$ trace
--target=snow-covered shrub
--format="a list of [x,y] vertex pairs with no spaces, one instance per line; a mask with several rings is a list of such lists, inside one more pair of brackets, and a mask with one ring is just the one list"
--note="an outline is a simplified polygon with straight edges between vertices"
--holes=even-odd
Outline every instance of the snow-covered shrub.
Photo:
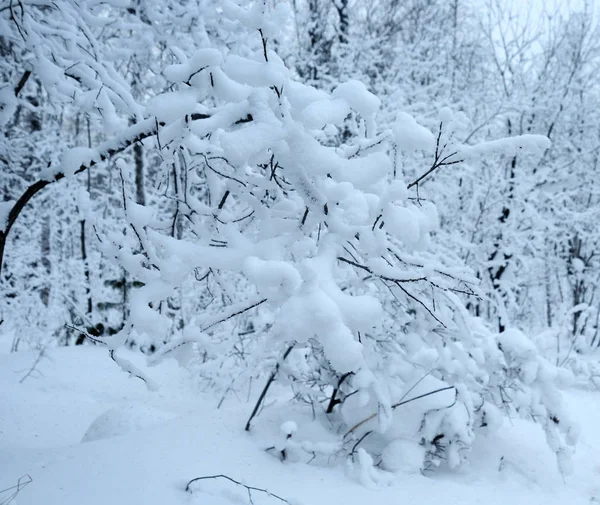
[[[330,397],[332,424],[346,434],[344,441],[349,450],[367,431],[377,431],[387,442],[383,464],[393,470],[391,459],[402,439],[416,445],[408,463],[412,468],[417,454],[423,454],[422,467],[446,461],[451,468],[462,464],[478,430],[499,424],[499,407],[518,410],[541,423],[564,469],[574,435],[556,392],[557,371],[540,358],[525,336],[513,329],[497,336],[468,314],[460,297],[477,282],[468,271],[429,249],[432,233],[437,226],[435,205],[413,198],[397,164],[399,152],[424,151],[435,160],[422,173],[496,150],[545,149],[546,139],[528,136],[450,150],[406,113],[400,113],[394,129],[379,131],[375,120],[381,102],[356,80],[339,84],[330,94],[297,82],[269,45],[280,12],[269,13],[259,1],[247,12],[229,1],[222,4],[231,30],[254,29],[256,43],[241,54],[208,44],[165,70],[173,90],[156,97],[146,110],[148,128],[156,127],[157,142],[166,172],[175,174],[179,217],[175,226],[127,198],[126,213],[130,226],[125,236],[106,238],[104,248],[144,285],[132,295],[131,316],[124,330],[109,342],[115,350],[135,331],[160,349],[152,362],[184,349],[198,353],[202,367],[219,368],[220,357],[241,343],[248,367],[245,378],[292,346],[302,350],[294,365],[279,359],[279,366],[298,394],[316,405]],[[159,310],[162,303],[185,285],[186,313],[175,339],[169,317]],[[360,132],[341,145],[330,145],[330,139],[350,116]],[[236,340],[231,324],[255,311],[250,339]],[[194,303],[207,288],[201,282],[211,282],[221,299],[205,308]]]
[[[368,473],[380,453],[388,470],[417,470],[445,463],[453,468],[462,464],[479,430],[499,425],[500,409],[515,409],[541,423],[565,473],[575,435],[561,406],[556,386],[562,377],[541,358],[525,336],[513,329],[497,335],[467,313],[462,296],[472,296],[477,280],[468,270],[431,245],[438,218],[434,203],[419,199],[417,184],[435,170],[495,151],[539,151],[547,148],[547,139],[531,135],[473,146],[452,146],[417,123],[411,115],[399,112],[395,126],[379,131],[376,120],[381,101],[356,80],[339,83],[330,94],[298,82],[269,44],[286,14],[282,3],[272,13],[258,1],[248,11],[227,0],[220,3],[224,20],[207,16],[195,52],[173,49],[179,61],[163,70],[169,89],[153,98],[134,123],[95,149],[72,149],[43,174],[47,181],[70,176],[115,155],[137,141],[154,138],[162,163],[165,198],[176,207],[172,216],[134,202],[122,183],[123,207],[128,226],[122,234],[97,227],[103,253],[117,261],[141,286],[130,294],[128,319],[120,333],[105,340],[113,359],[128,372],[151,383],[144,372],[118,356],[119,348],[132,338],[158,350],[149,361],[151,365],[168,356],[234,389],[265,369],[290,383],[297,398],[307,400],[316,410],[325,401],[332,429],[340,433],[340,447]],[[405,180],[399,160],[409,164],[414,150],[432,161],[415,181]],[[222,32],[254,34],[247,44],[224,43]],[[278,451],[307,448],[289,432]],[[378,433],[370,456],[361,446],[368,432]],[[121,159],[116,168],[126,172],[128,164]],[[440,122],[447,122],[450,112],[442,110]]]

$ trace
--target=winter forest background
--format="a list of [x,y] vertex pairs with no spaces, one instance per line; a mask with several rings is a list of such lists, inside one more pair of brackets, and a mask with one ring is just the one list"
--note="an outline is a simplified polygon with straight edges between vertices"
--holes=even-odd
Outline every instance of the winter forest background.
[[[168,383],[174,359],[198,398],[215,398],[213,409],[232,408],[237,428],[251,433],[263,423],[266,453],[276,462],[340,468],[366,485],[389,483],[385,474],[419,473],[426,477],[461,471],[480,443],[493,447],[492,432],[507,430],[519,418],[537,424],[558,464],[558,480],[572,474],[579,421],[559,390],[600,387],[600,230],[600,186],[597,179],[600,149],[600,34],[594,2],[571,5],[507,0],[106,0],[0,0],[0,347],[5,363],[28,363],[9,393],[27,398],[17,384],[44,383],[43,361],[53,361],[67,380],[71,367],[47,358],[60,347],[94,348],[116,372],[153,391]],[[142,429],[131,420],[151,417],[119,407],[121,425],[105,417],[103,430]],[[17,418],[0,407],[5,434]],[[586,402],[598,402],[598,394],[590,390]]]

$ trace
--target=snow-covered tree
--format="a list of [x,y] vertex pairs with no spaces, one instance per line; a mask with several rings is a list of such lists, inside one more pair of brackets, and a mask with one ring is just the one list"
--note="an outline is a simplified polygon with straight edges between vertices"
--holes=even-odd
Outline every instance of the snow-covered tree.
[[[103,125],[94,142],[50,153],[47,162],[5,204],[0,249],[34,196],[60,188],[68,194],[95,237],[98,249],[127,273],[122,286],[128,286],[123,327],[112,337],[84,331],[88,339],[107,346],[111,357],[127,372],[155,386],[148,373],[124,359],[119,349],[132,341],[152,352],[149,365],[172,356],[218,386],[236,387],[261,371],[288,381],[297,396],[317,408],[325,401],[332,429],[340,435],[335,445],[309,449],[301,443],[291,449],[351,456],[360,468],[372,463],[363,446],[393,470],[394,452],[408,450],[417,455],[419,468],[429,469],[446,462],[452,469],[463,462],[478,433],[501,423],[502,410],[533,417],[543,428],[563,472],[569,472],[569,458],[576,435],[556,389],[567,378],[546,360],[523,333],[505,324],[498,334],[468,312],[464,299],[476,295],[478,280],[448,245],[436,243],[438,215],[432,196],[425,200],[417,190],[440,171],[464,165],[471,170],[493,160],[520,159],[525,167],[534,166],[549,146],[547,138],[522,131],[523,135],[475,144],[458,141],[465,128],[465,115],[431,103],[431,129],[420,125],[411,114],[397,109],[381,129],[376,121],[382,103],[361,81],[332,79],[322,90],[298,81],[273,49],[278,27],[287,25],[288,9],[280,2],[272,11],[264,1],[245,8],[229,0],[161,11],[141,2],[126,12],[146,26],[141,33],[153,33],[153,23],[165,22],[167,35],[184,25],[194,38],[158,40],[147,55],[120,58],[110,35],[101,45],[88,28],[101,26],[98,37],[127,24],[108,26],[115,13],[105,4],[33,4],[15,21],[11,5],[5,19],[18,45],[14,55],[27,54],[32,78],[39,80],[51,104],[92,115]],[[73,197],[77,176],[103,165],[114,186],[112,217],[123,216],[120,226],[105,226],[83,185]],[[346,15],[349,3],[339,0],[331,9],[340,22],[336,44],[350,45],[352,27]],[[139,181],[141,154],[127,151],[141,143],[155,148],[153,170],[144,170],[144,188]],[[329,56],[328,40],[316,40],[310,65],[319,68]],[[169,55],[161,75],[143,64],[160,48]],[[438,71],[432,67],[412,76],[409,85],[429,87]],[[4,92],[3,117],[11,121],[20,99]],[[420,22],[419,12],[443,18],[445,13],[425,6],[406,22]],[[454,2],[451,28],[457,29],[458,2]],[[315,37],[329,37],[327,29],[315,29]],[[13,259],[4,263],[15,277]],[[46,9],[57,9],[50,23]],[[140,189],[156,188],[148,198]]]

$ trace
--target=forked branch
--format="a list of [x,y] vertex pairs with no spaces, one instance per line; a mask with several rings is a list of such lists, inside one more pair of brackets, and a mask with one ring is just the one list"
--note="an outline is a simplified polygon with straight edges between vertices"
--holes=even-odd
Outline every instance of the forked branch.
[[442,131],[443,123],[440,123],[438,135],[436,141],[436,149],[433,162],[431,166],[428,170],[407,186],[407,189],[411,189],[412,187],[417,186],[422,181],[439,168],[446,166],[462,163],[464,160],[460,159],[451,161],[452,157],[458,154],[457,150],[452,153],[442,157],[442,153],[447,146],[445,143],[440,149],[440,143]]

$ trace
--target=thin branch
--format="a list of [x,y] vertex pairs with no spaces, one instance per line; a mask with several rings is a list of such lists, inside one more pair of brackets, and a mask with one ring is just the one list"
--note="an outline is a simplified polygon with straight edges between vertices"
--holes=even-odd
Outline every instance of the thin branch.
[[230,192],[228,189],[224,194],[217,208],[220,210],[222,210],[225,204],[227,199],[230,194]]
[[264,36],[262,29],[259,29],[259,32],[261,37],[263,49],[263,53],[265,61],[268,62],[267,47],[267,40]]
[[[401,406],[416,400],[420,399],[451,389],[455,389],[455,386],[448,386],[446,387],[437,389],[433,391],[416,396],[407,400],[404,400],[392,405],[391,408],[393,410]],[[353,433],[357,429],[364,424],[373,419],[377,416],[376,412],[353,426],[348,431],[344,436],[344,438]]]
[[[150,357],[148,361],[150,365],[158,363],[164,356],[183,346],[196,342],[196,340],[187,338],[182,338],[170,343],[165,347],[161,349],[151,357]],[[267,299],[262,299],[234,312],[230,313],[200,329],[201,332],[204,332],[220,323],[224,322],[259,306],[267,301]],[[211,270],[205,275],[205,276],[198,280],[202,280],[207,277]]]
[[[433,172],[439,168],[446,166],[462,163],[464,160],[460,160],[450,161],[446,161],[442,162],[441,160],[436,160],[429,170],[428,170],[418,178],[407,186],[407,189],[411,189],[414,186],[419,184],[419,183]],[[457,151],[443,158],[446,160],[452,156],[457,155]]]
[[92,336],[86,331],[71,325],[67,324],[65,324],[65,328],[66,327],[80,333],[86,338],[95,343],[98,344],[106,346],[108,345],[107,343],[97,338]]
[[21,92],[28,80],[31,74],[31,70],[26,70],[28,71],[25,71],[19,82],[15,88],[14,92],[16,97],[18,97],[19,93]]
[[426,277],[413,278],[401,279],[384,276],[372,271],[369,267],[365,266],[353,261],[343,257],[337,257],[338,260],[363,270],[369,273],[374,276],[387,281],[395,283],[402,283],[407,282],[407,283],[423,281],[427,280]]
[[259,306],[267,301],[266,298],[252,304],[249,306],[239,310],[220,319],[214,322],[203,328],[201,331],[204,332],[213,327],[219,324],[250,310],[254,308]]
[[335,406],[343,402],[336,397],[338,392],[345,380],[351,375],[353,375],[353,372],[347,372],[342,375],[339,380],[337,385],[334,389],[331,396],[326,412],[328,414],[332,413]]
[[358,445],[359,445],[374,431],[370,430],[372,431],[368,431],[363,434],[354,445],[350,453],[351,458],[354,454],[355,454],[358,447]]
[[218,175],[224,178],[232,180],[240,184],[245,187],[248,186],[244,182],[237,178],[232,176],[230,176],[217,170],[212,166],[210,165],[208,161],[208,157],[203,153],[201,153],[204,158],[206,166],[212,171]]
[[23,383],[35,370],[37,366],[43,357],[45,357],[45,348],[42,348],[38,354],[34,362],[27,373],[20,379],[19,383]]
[[7,505],[11,504],[23,488],[24,488],[33,481],[32,477],[28,473],[19,478],[16,485],[0,490],[0,494],[10,491],[14,491],[9,496],[0,502],[0,505]]
[[204,476],[195,478],[189,481],[186,486],[186,491],[192,493],[193,493],[191,486],[193,483],[204,480],[213,479],[224,479],[233,483],[246,489],[248,493],[248,498],[251,505],[254,503],[252,499],[252,491],[260,492],[278,500],[289,505],[289,501],[275,494],[268,491],[268,490],[246,485],[241,482],[223,474],[217,474],[219,475]]
[[446,387],[440,388],[430,392],[419,395],[410,399],[401,401],[395,404],[393,404],[391,408],[394,409],[398,407],[413,401],[424,398],[437,393],[453,389],[457,389],[453,386],[448,386]]
[[[251,422],[257,414],[260,407],[265,398],[267,393],[273,382],[274,382],[280,367],[280,362],[278,362],[266,383],[258,399],[252,412],[249,417],[245,426],[245,431],[249,431],[251,426]],[[294,347],[293,343],[285,352],[283,356],[282,361],[286,359],[291,352]]]
[[411,189],[415,185],[418,189],[418,184],[432,173],[442,167],[462,163],[464,160],[447,161],[459,152],[456,151],[442,158],[441,157],[444,150],[447,146],[447,143],[440,148],[440,142],[442,133],[443,123],[440,122],[438,134],[436,141],[434,160],[431,166],[427,171],[412,182],[408,184],[407,189]]
[[415,301],[421,305],[430,315],[433,318],[441,325],[445,328],[447,329],[447,326],[436,316],[434,314],[431,309],[428,308],[425,304],[425,303],[420,300],[415,296],[409,292],[399,284],[396,284],[407,296]]

